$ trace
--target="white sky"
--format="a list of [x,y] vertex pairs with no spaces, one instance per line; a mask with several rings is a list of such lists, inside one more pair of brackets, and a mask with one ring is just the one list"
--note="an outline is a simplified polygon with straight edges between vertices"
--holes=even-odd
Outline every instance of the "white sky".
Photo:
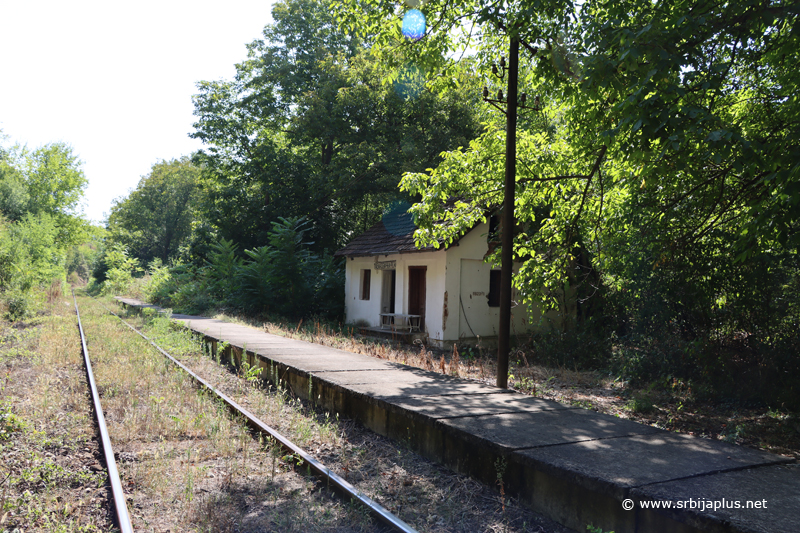
[[263,27],[270,22],[271,0],[232,0],[212,2],[207,0],[147,0],[131,3],[77,0],[0,0],[0,128],[10,139],[33,149],[50,142],[62,141],[71,145],[84,164],[83,168],[89,181],[84,208],[85,217],[100,223],[114,199],[126,195],[155,162],[187,155],[201,147],[200,141],[188,138],[194,120],[191,96],[196,93],[196,81],[233,78],[235,64],[247,58],[245,44],[260,38]]

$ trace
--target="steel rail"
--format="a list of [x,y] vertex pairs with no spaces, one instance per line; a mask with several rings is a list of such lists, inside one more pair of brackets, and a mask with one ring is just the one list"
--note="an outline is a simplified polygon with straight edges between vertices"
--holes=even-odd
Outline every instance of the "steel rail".
[[143,338],[162,354],[183,370],[195,381],[208,390],[215,394],[236,414],[242,415],[251,427],[267,435],[279,444],[283,448],[301,459],[319,476],[327,480],[336,490],[366,507],[373,515],[386,525],[404,533],[417,533],[417,531],[321,463],[291,441],[263,422],[232,399],[218,390],[160,347],[152,340],[111,310],[105,309],[119,319],[124,324]]
[[134,533],[127,507],[123,490],[106,425],[87,349],[86,342],[76,298],[73,289],[72,293],[77,317],[86,371],[91,393],[107,469],[113,497],[118,525],[122,533]]

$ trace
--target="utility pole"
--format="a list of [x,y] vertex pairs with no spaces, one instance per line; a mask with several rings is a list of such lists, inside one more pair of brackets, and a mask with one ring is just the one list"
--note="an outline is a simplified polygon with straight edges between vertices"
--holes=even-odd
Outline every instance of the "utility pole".
[[[513,265],[513,242],[516,223],[515,211],[516,163],[516,142],[517,114],[519,108],[530,109],[525,104],[526,95],[523,93],[518,104],[519,47],[521,42],[517,36],[511,36],[508,63],[502,57],[499,70],[496,65],[492,68],[494,75],[501,79],[508,75],[506,100],[500,90],[497,99],[489,98],[488,89],[484,88],[483,99],[498,109],[506,115],[506,151],[504,189],[501,224],[501,276],[497,368],[496,386],[502,388],[507,388],[510,345]],[[506,104],[504,109],[497,104]]]
[[514,228],[516,224],[515,213],[516,163],[516,139],[517,117],[519,39],[511,37],[508,70],[506,122],[506,156],[505,167],[504,200],[502,211],[501,244],[501,276],[497,373],[496,386],[502,388],[507,388],[510,346],[512,290]]

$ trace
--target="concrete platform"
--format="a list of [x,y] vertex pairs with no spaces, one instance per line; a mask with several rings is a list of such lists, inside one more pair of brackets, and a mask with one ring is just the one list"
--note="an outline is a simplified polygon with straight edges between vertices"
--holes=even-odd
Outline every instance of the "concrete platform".
[[[767,468],[748,468],[735,471],[644,486],[632,491],[632,497],[641,501],[678,501],[683,503],[684,509],[664,511],[674,517],[678,516],[683,520],[701,530],[714,530],[716,523],[727,524],[728,530],[761,533],[800,531],[800,495],[797,490],[800,477],[800,464],[786,465],[777,465]],[[714,504],[720,505],[717,510],[700,512],[700,501],[708,503],[709,495],[714,495]],[[754,505],[747,509],[748,501]]]
[[[237,365],[244,361],[264,368],[263,378],[289,386],[300,398],[311,396],[325,408],[356,419],[378,433],[404,441],[416,451],[495,487],[501,479],[505,493],[517,496],[532,508],[582,533],[589,524],[610,532],[692,532],[701,531],[755,533],[800,531],[800,468],[791,459],[730,444],[671,433],[619,418],[498,389],[494,387],[344,351],[264,333],[252,328],[201,317],[172,316],[203,336],[215,352],[222,341],[228,344],[226,355]],[[135,300],[119,299],[127,305],[138,307],[145,305]]]

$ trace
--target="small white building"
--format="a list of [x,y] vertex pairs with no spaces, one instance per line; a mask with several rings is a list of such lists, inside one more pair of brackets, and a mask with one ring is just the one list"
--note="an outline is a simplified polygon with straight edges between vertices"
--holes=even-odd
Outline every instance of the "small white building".
[[[414,244],[413,233],[416,228],[409,213],[389,215],[334,255],[347,258],[345,296],[347,322],[375,328],[418,331],[426,333],[429,344],[439,347],[451,346],[456,341],[476,342],[479,338],[484,345],[496,343],[499,321],[500,268],[483,261],[489,249],[489,225],[480,223],[448,247],[418,249]],[[525,307],[519,304],[512,309],[512,337],[532,330]]]

